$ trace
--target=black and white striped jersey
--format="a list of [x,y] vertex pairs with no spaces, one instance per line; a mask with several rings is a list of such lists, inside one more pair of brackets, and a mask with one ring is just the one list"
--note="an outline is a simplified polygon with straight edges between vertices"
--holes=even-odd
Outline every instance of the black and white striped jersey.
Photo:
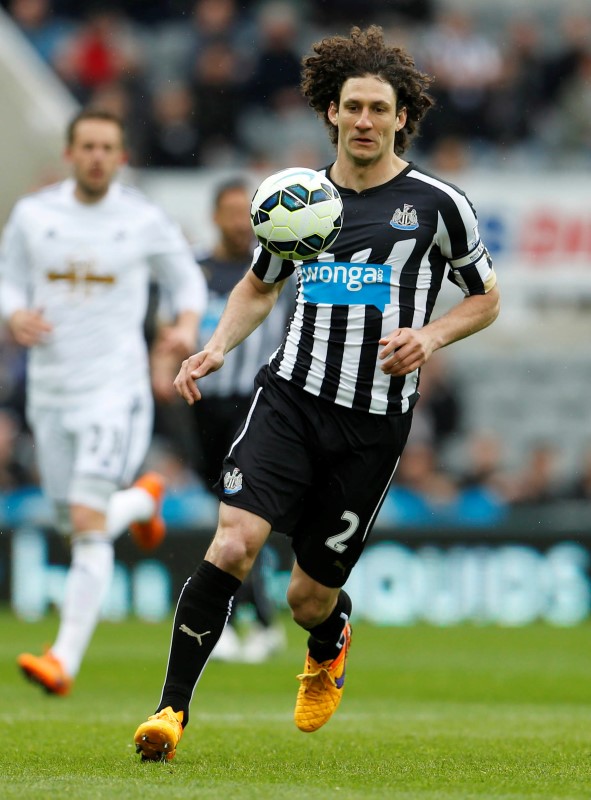
[[378,414],[403,413],[413,407],[418,397],[419,370],[401,378],[382,374],[378,358],[380,338],[401,327],[421,328],[428,323],[445,275],[467,295],[487,293],[496,281],[490,257],[480,238],[476,214],[465,194],[453,185],[411,164],[389,182],[359,193],[337,186],[344,204],[343,227],[331,250],[314,261],[296,262],[281,260],[258,247],[252,267],[256,275],[265,282],[276,282],[296,270],[298,282],[295,312],[284,341],[269,365],[274,373],[308,392],[342,406]]

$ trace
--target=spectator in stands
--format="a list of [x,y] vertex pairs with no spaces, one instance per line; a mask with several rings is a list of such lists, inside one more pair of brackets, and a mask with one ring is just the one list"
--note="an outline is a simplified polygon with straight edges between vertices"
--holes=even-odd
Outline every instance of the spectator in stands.
[[258,40],[258,33],[249,13],[237,0],[195,0],[189,10],[189,14],[157,26],[150,40],[150,51],[148,55],[148,64],[151,85],[156,85],[168,80],[173,82],[184,81],[194,72],[195,64],[201,53],[211,45],[224,44],[232,53],[237,66],[234,78],[236,82],[245,81],[250,71],[253,56]]
[[415,426],[400,461],[391,491],[397,510],[397,520],[399,525],[431,526],[456,522],[457,516],[458,488],[452,476],[439,467],[437,453],[427,432]]
[[61,50],[55,62],[55,66],[59,75],[80,102],[87,103],[92,93],[101,87],[118,80],[124,81],[138,92],[144,66],[144,54],[141,41],[131,23],[124,13],[106,5],[95,7],[89,10],[85,19]]
[[450,436],[458,432],[461,426],[462,410],[459,390],[452,374],[450,366],[442,352],[437,352],[427,363],[421,371],[419,389],[421,397],[421,402],[416,414],[423,417],[429,431],[429,438],[436,448],[441,448]]
[[470,140],[454,134],[440,136],[432,145],[428,156],[430,166],[435,172],[444,174],[450,176],[467,170],[471,165],[471,151]]
[[565,496],[565,487],[560,471],[559,457],[561,452],[553,441],[540,440],[533,443],[526,454],[525,463],[511,479],[512,491],[510,498],[511,503],[516,506],[537,505],[553,503]]
[[575,475],[571,482],[568,486],[565,494],[568,499],[583,500],[587,501],[591,500],[591,444],[589,444],[583,453],[580,466],[576,471]]
[[415,24],[419,23],[425,24],[431,21],[434,15],[437,0],[382,0],[366,0],[362,4],[357,0],[324,0],[314,6],[314,18],[317,23],[323,26],[348,25],[352,19],[359,25],[365,20],[375,22],[382,16]]
[[151,112],[146,125],[147,130],[144,142],[144,165],[149,168],[189,168],[201,165],[202,134],[196,119],[195,101],[189,84],[180,82],[170,82],[161,84],[154,90],[151,103]]
[[495,525],[507,514],[513,489],[511,476],[507,472],[502,460],[503,456],[502,442],[493,432],[477,431],[467,437],[464,459],[466,465],[457,478],[460,495],[458,507],[459,524],[468,525]]
[[558,143],[561,150],[566,151],[567,157],[574,153],[580,152],[586,154],[587,159],[591,159],[591,40],[590,38],[588,48],[580,54],[573,74],[571,78],[558,95],[556,107],[557,114],[557,122],[559,126]]
[[519,17],[508,20],[502,40],[502,56],[501,67],[497,78],[492,84],[486,112],[487,126],[491,133],[492,140],[506,152],[513,148],[520,148],[535,135],[537,127],[544,112],[544,105],[547,101],[544,92],[544,81],[543,32],[541,24],[533,17]]
[[250,16],[245,10],[248,4],[240,3],[235,0],[196,0],[193,7],[192,16],[193,56],[197,54],[209,44],[220,42],[225,42],[235,51],[241,68],[250,60],[256,27]]
[[300,70],[299,40],[300,20],[299,12],[294,4],[280,0],[275,0],[261,7],[258,18],[260,37],[253,72],[249,81],[248,94],[250,103],[272,110],[286,93],[297,96],[299,102],[303,103],[299,92]]
[[332,153],[323,133],[321,120],[309,114],[309,108],[299,92],[299,63],[298,48],[303,21],[296,7],[285,2],[271,2],[260,10],[261,44],[254,70],[248,85],[249,102],[242,115],[239,128],[240,140],[254,160],[262,152],[277,169],[289,164],[317,168],[331,159]]
[[192,78],[197,120],[200,139],[201,161],[209,166],[233,166],[238,156],[238,129],[243,108],[244,95],[239,63],[235,52],[226,41],[208,43],[197,56],[193,66]]
[[54,66],[56,57],[72,32],[74,24],[71,19],[54,14],[50,0],[10,0],[7,9],[21,32],[42,59],[50,66]]
[[504,472],[502,443],[497,435],[491,431],[479,430],[467,435],[462,452],[462,464],[466,466],[459,471],[459,484],[462,488],[483,487],[489,488],[504,497],[507,491],[507,478],[502,476]]
[[500,463],[500,444],[497,438],[489,434],[475,434],[468,439],[467,469],[458,475],[450,468],[443,469],[438,454],[442,451],[433,445],[429,427],[424,425],[424,420],[419,417],[413,421],[413,429],[391,488],[391,498],[394,502],[397,523],[401,525],[429,527],[434,526],[453,527],[494,525],[504,516],[508,507],[508,495],[511,484]]
[[487,105],[492,88],[500,77],[502,61],[500,50],[493,38],[477,28],[475,18],[470,14],[459,9],[441,9],[435,25],[428,30],[422,42],[419,60],[423,69],[436,77],[433,89],[437,105],[429,125],[423,130],[423,140],[436,141],[440,136],[453,134],[467,139],[485,141],[490,137],[486,113]]
[[567,8],[562,14],[558,27],[558,34],[555,39],[555,46],[545,51],[544,84],[544,95],[547,109],[551,110],[554,104],[578,71],[580,63],[581,56],[589,50],[589,43],[591,39],[591,16],[585,12],[574,13]]

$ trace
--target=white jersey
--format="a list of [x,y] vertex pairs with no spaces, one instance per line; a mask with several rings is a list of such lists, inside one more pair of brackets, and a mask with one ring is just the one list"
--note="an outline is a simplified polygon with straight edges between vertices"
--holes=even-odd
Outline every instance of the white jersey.
[[0,259],[0,307],[5,318],[19,308],[40,309],[53,330],[42,343],[30,349],[28,369],[28,402],[34,406],[55,407],[78,406],[100,396],[112,398],[149,387],[148,356],[143,327],[151,278],[163,286],[176,313],[190,309],[201,315],[206,307],[207,291],[205,280],[180,229],[161,210],[137,190],[114,182],[103,199],[96,204],[81,204],[74,195],[75,181],[67,180],[21,199],[15,206],[4,231]]

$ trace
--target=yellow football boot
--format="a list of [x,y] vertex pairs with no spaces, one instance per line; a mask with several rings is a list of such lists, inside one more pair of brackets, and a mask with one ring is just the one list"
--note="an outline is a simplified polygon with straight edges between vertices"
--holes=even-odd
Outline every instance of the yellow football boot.
[[294,720],[297,727],[304,732],[314,732],[324,725],[331,717],[340,703],[342,697],[344,686],[347,656],[351,641],[351,625],[347,623],[343,632],[345,640],[339,655],[331,661],[317,662],[307,652],[304,672],[296,677],[300,682],[294,714]]
[[149,717],[147,721],[141,724],[135,732],[134,739],[137,753],[141,754],[142,761],[169,761],[174,757],[177,745],[181,738],[183,731],[182,723],[184,715],[183,711],[176,712],[169,706]]

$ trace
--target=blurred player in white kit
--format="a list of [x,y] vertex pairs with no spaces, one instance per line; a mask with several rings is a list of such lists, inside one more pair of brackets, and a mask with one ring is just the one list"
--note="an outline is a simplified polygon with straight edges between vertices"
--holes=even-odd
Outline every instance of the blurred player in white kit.
[[170,299],[176,315],[175,322],[162,330],[160,344],[181,360],[194,351],[199,321],[207,300],[206,282],[179,227],[141,193],[115,179],[126,159],[123,124],[111,113],[91,109],[81,111],[67,127],[65,156],[73,177],[18,200],[3,233],[0,255],[0,311],[17,343],[29,349],[27,373],[27,418],[33,433],[42,488],[54,505],[56,528],[71,539],[71,557],[56,640],[44,655],[21,654],[17,661],[24,674],[52,694],[65,695],[70,691],[97,623],[112,578],[115,539],[129,528],[137,544],[148,551],[160,544],[166,530],[160,513],[165,481],[156,473],[146,473],[133,483],[146,456],[152,434],[153,402],[144,325],[151,279],[158,281]]

